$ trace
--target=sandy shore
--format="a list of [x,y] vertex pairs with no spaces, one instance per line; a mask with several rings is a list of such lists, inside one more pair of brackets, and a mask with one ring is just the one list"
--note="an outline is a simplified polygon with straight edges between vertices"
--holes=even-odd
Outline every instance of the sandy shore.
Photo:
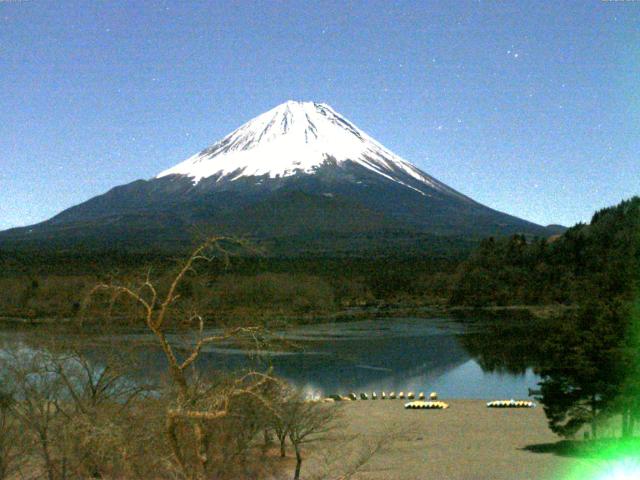
[[[402,479],[499,480],[534,479],[553,480],[565,478],[565,474],[586,460],[556,455],[551,446],[561,439],[550,431],[542,408],[524,409],[489,409],[483,400],[446,400],[451,406],[446,410],[404,410],[402,400],[387,400],[344,402],[344,421],[346,433],[362,440],[379,438],[387,434],[389,440],[353,478],[360,479]],[[313,470],[318,467],[307,465]]]

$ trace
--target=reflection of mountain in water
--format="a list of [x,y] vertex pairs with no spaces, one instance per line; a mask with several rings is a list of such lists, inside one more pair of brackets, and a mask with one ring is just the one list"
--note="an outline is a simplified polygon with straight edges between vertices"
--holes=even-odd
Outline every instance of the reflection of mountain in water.
[[[360,390],[425,390],[436,379],[466,362],[470,358],[456,337],[455,332],[446,330],[446,324],[441,328],[436,321],[380,321],[300,328],[287,333],[287,337],[302,346],[302,350],[291,352],[279,352],[258,357],[251,357],[236,350],[213,348],[203,350],[198,361],[198,369],[204,373],[222,369],[229,370],[248,368],[265,369],[272,365],[276,374],[299,386],[330,393]],[[139,374],[152,377],[165,370],[166,366],[162,353],[156,348],[146,347],[137,351]]]
[[[302,345],[304,349],[294,352],[278,352],[253,358],[238,350],[219,348],[204,349],[198,362],[198,370],[205,377],[217,370],[231,370],[249,368],[264,370],[271,364],[276,373],[298,386],[328,394],[367,391],[430,391],[434,389],[449,397],[485,398],[523,396],[527,387],[535,387],[538,379],[527,366],[520,370],[487,371],[482,362],[478,363],[477,344],[496,346],[494,342],[467,334],[463,335],[464,328],[439,319],[423,320],[381,320],[344,324],[303,327],[286,332],[285,337]],[[166,362],[164,356],[147,335],[122,335],[97,338],[86,353],[96,362],[102,363],[112,349],[131,349],[134,360],[131,365],[136,378],[154,382],[166,373]],[[12,335],[10,339],[16,345],[20,342],[19,337]]]
[[307,385],[325,392],[334,392],[356,390],[398,390],[427,388],[429,382],[467,361],[469,357],[454,336],[447,335],[377,338],[331,341],[313,347],[314,354],[304,354],[272,358],[276,372],[298,385]]

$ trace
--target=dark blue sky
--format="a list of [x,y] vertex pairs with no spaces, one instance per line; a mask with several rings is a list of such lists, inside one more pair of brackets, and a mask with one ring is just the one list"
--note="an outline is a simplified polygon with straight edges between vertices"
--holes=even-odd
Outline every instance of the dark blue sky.
[[456,189],[489,206],[542,224],[587,221],[593,211],[640,192],[640,2],[608,1],[486,1],[248,2],[12,0],[0,2],[0,228],[35,223],[119,184],[150,177],[207,146],[252,117],[288,99],[324,101],[395,152]]

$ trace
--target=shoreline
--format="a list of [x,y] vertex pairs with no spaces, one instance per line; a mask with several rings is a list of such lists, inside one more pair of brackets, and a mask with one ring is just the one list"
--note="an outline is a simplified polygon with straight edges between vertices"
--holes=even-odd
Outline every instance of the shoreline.
[[[280,323],[292,325],[299,325],[341,323],[380,318],[392,319],[411,318],[421,318],[428,319],[440,317],[448,317],[462,321],[497,320],[515,316],[519,318],[528,318],[536,320],[547,320],[557,316],[561,313],[572,308],[571,306],[553,304],[555,305],[523,305],[478,307],[431,305],[386,305],[374,307],[366,307],[340,310],[335,312],[294,315],[275,313],[252,317],[260,323]],[[47,316],[37,317],[7,316],[0,315],[0,329],[6,326],[18,326],[29,327],[70,325],[77,321],[78,317],[65,317]],[[125,319],[120,318],[124,324],[113,324],[117,329],[127,327]],[[227,315],[220,315],[213,320],[234,317],[232,312]],[[87,326],[95,325],[95,322],[85,322]]]

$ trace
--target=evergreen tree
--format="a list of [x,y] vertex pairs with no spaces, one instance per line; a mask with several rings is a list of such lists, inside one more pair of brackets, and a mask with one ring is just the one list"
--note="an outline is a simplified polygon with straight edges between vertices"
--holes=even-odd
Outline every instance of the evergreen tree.
[[640,198],[634,198],[615,207],[596,213],[590,226],[574,232],[566,239],[563,249],[574,264],[574,298],[580,309],[566,318],[559,333],[550,338],[546,346],[548,359],[541,371],[542,402],[552,431],[567,436],[573,435],[584,423],[591,423],[592,435],[596,437],[598,418],[620,413],[622,418],[622,436],[632,436],[636,417],[640,411],[640,273]]
[[622,360],[620,347],[624,339],[623,319],[627,315],[626,308],[618,302],[610,303],[592,302],[576,312],[565,316],[562,328],[548,339],[544,349],[547,357],[545,364],[540,370],[542,380],[541,384],[542,402],[552,431],[567,437],[574,435],[583,425],[590,424],[592,437],[596,438],[598,420],[607,415],[614,409],[624,378],[620,367]]

